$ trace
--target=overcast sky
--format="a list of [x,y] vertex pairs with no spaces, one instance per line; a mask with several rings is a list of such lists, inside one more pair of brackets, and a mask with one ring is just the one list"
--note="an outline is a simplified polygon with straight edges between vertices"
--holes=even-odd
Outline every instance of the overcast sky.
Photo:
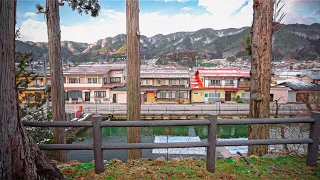
[[[140,33],[149,37],[159,33],[167,34],[179,31],[194,31],[203,28],[223,29],[228,28],[237,28],[251,25],[253,12],[252,6],[254,0],[140,0]],[[67,5],[60,8],[60,19],[62,35],[62,40],[93,43],[98,40],[110,36],[114,36],[121,33],[125,33],[126,29],[125,8],[125,0],[99,0],[101,7],[101,11],[98,17],[94,18],[89,15],[81,15],[74,11]],[[46,22],[43,14],[36,14],[35,4],[38,3],[45,5],[45,0],[18,0],[17,19],[17,26],[21,31],[21,36],[20,40],[26,41],[47,42],[47,37]],[[283,0],[285,7],[282,11],[287,14],[282,23],[289,24],[297,23],[304,24],[320,23],[320,0]]]

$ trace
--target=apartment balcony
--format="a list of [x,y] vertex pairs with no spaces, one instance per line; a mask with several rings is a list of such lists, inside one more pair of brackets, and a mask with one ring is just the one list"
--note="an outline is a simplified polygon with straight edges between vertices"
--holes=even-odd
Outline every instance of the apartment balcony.
[[225,83],[225,86],[229,86],[233,87],[237,84],[233,83]]
[[64,83],[64,87],[83,87],[87,88],[98,87],[102,87],[102,84],[84,83],[86,84],[82,83]]
[[222,87],[224,85],[220,84],[208,84],[208,87]]
[[238,87],[241,88],[250,88],[251,84],[251,82],[249,81],[239,81],[238,83]]

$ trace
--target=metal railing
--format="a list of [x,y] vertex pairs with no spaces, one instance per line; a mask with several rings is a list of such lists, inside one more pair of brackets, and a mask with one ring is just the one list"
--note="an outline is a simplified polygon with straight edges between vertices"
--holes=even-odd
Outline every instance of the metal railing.
[[[247,115],[249,112],[249,107],[233,106],[232,105],[228,106],[221,106],[212,104],[212,106],[200,106],[186,107],[182,106],[173,108],[169,106],[141,106],[141,114],[146,115],[158,115],[165,114],[188,115],[193,114],[202,115],[206,115],[209,113],[215,113],[223,115],[233,115],[231,114],[240,115]],[[89,106],[82,109],[84,113],[89,113],[112,114],[127,114],[127,108],[122,106],[113,106],[105,107],[93,106]],[[294,108],[289,106],[281,105],[278,110],[279,115],[286,115],[305,114],[309,110],[303,106],[298,106]],[[271,115],[275,115],[276,108],[271,105],[270,110]]]
[[[217,119],[218,115],[209,115],[208,120],[175,120],[143,121],[102,121],[102,115],[92,115],[92,121],[72,122],[61,121],[51,122],[23,122],[24,126],[37,127],[93,127],[93,144],[80,145],[72,144],[40,144],[39,147],[43,150],[94,150],[95,173],[104,173],[103,154],[103,150],[137,149],[173,148],[207,147],[207,162],[206,166],[208,171],[213,173],[215,170],[215,157],[216,147],[223,146],[237,146],[260,145],[289,144],[308,144],[307,161],[307,165],[314,166],[317,164],[320,136],[320,112],[313,112],[311,118],[284,118],[252,119],[241,119],[219,120]],[[103,144],[102,127],[159,127],[163,126],[208,126],[208,138],[207,142],[190,142],[168,143],[125,143]],[[310,123],[310,129],[309,138],[293,139],[266,139],[222,141],[216,139],[217,129],[217,125],[239,125],[262,124],[286,124],[288,123]]]

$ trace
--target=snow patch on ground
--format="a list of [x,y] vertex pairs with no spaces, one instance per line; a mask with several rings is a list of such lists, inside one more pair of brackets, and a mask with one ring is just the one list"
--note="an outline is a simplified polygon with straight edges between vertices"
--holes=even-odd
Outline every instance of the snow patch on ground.
[[[204,147],[196,147],[192,148],[177,148],[159,149],[153,149],[152,152],[154,154],[195,154],[206,155],[206,148]],[[178,136],[155,136],[155,138],[154,143],[181,142],[201,142],[200,137]]]

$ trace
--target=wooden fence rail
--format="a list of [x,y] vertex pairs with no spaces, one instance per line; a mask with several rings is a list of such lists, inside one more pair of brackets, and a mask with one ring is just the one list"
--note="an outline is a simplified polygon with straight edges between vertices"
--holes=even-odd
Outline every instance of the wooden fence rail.
[[[93,144],[82,145],[68,144],[43,144],[39,145],[40,149],[45,150],[94,150],[95,173],[104,173],[103,154],[103,150],[137,149],[175,148],[207,147],[207,170],[213,173],[215,170],[215,159],[216,147],[221,146],[237,146],[260,145],[289,144],[308,144],[307,161],[307,166],[314,166],[317,164],[320,136],[320,112],[313,112],[311,118],[286,118],[248,119],[243,119],[217,120],[218,115],[209,115],[208,120],[176,120],[130,121],[102,121],[102,115],[92,115],[92,121],[82,122],[63,122],[59,121],[51,122],[23,122],[24,126],[35,127],[93,127]],[[168,143],[127,143],[103,144],[102,127],[159,127],[162,126],[208,126],[208,142],[190,142]],[[261,124],[286,124],[288,123],[310,123],[310,129],[309,138],[293,139],[275,139],[243,140],[219,141],[216,139],[217,129],[217,125],[238,125]]]

